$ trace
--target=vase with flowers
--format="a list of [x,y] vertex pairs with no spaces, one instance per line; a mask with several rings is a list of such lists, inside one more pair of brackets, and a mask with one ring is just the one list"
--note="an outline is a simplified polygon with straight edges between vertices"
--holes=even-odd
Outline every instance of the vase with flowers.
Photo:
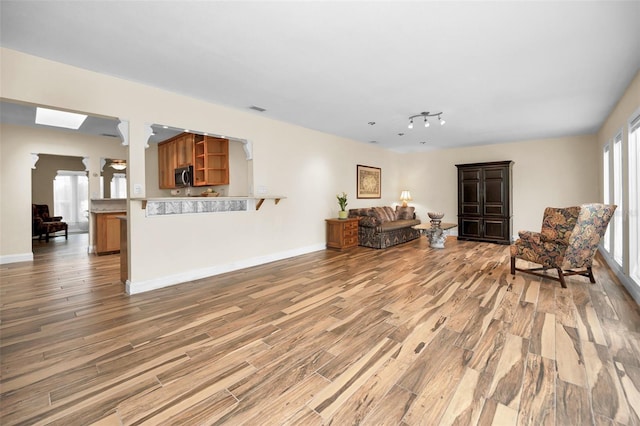
[[347,201],[347,194],[344,192],[341,193],[336,195],[340,209],[338,213],[338,218],[341,219],[346,219],[348,216],[348,212],[346,211]]

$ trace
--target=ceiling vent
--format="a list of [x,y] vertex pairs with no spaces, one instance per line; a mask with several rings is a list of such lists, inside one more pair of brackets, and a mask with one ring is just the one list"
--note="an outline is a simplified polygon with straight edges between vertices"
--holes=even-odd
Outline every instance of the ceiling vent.
[[260,112],[265,112],[266,110],[266,109],[253,105],[249,107],[250,109]]

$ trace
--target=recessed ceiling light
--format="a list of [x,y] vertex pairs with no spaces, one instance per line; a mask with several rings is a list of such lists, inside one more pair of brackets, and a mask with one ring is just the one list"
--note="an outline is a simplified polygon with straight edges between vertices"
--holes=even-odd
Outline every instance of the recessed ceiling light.
[[35,123],[43,125],[73,129],[77,130],[83,123],[86,119],[87,115],[68,112],[38,107],[37,106],[36,113]]
[[402,133],[398,133],[398,136],[404,136],[404,133],[400,132]]
[[379,142],[377,141],[373,140],[368,143],[374,144],[377,144]]

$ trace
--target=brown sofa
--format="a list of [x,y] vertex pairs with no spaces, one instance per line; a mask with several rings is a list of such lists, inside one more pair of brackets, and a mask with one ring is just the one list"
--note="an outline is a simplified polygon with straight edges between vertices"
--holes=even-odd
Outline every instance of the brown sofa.
[[353,209],[349,209],[349,217],[353,218],[356,217],[360,219],[358,229],[359,245],[362,246],[381,249],[389,247],[419,238],[421,233],[411,227],[421,223],[416,217],[414,207],[405,207],[397,206],[395,210],[391,207],[385,206],[383,207],[377,207]]

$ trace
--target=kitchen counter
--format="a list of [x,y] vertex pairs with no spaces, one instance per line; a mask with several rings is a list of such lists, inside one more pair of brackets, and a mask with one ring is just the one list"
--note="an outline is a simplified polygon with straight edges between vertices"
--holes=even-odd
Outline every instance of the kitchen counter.
[[100,199],[90,199],[90,212],[93,213],[122,212],[126,211],[127,208],[126,199],[107,199],[104,198]]
[[142,208],[146,210],[146,216],[161,216],[183,214],[214,213],[221,212],[231,212],[255,210],[259,210],[265,200],[274,200],[275,205],[287,197],[281,196],[263,195],[265,196],[242,196],[210,197],[195,196],[185,197],[172,197],[150,198],[142,199]]

